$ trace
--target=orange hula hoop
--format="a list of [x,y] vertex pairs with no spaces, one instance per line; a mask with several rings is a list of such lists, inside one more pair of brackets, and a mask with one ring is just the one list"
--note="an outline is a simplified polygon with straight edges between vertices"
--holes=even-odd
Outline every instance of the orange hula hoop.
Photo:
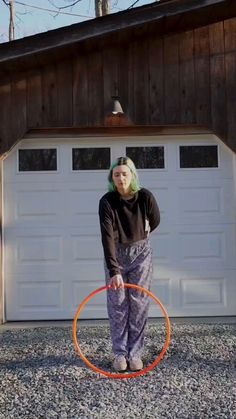
[[131,373],[112,373],[103,370],[97,367],[88,360],[85,356],[80,348],[77,337],[77,321],[80,315],[82,310],[89,300],[95,296],[95,295],[112,288],[111,286],[104,286],[95,290],[86,297],[79,306],[75,315],[73,322],[73,339],[76,350],[81,358],[89,368],[96,372],[105,376],[109,378],[116,379],[123,379],[134,378],[139,376],[144,375],[154,369],[157,365],[163,358],[168,348],[170,343],[171,329],[170,321],[166,310],[159,299],[151,292],[145,288],[137,285],[124,283],[124,288],[133,288],[145,293],[153,299],[160,307],[164,316],[166,325],[166,338],[165,343],[160,353],[154,361],[148,366],[140,371],[135,372]]

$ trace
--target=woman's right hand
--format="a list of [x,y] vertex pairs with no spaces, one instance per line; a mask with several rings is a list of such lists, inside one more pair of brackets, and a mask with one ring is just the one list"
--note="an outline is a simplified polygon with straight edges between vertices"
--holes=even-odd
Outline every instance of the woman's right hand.
[[124,286],[124,284],[122,276],[119,274],[114,275],[111,279],[110,277],[110,284],[113,289],[123,288]]

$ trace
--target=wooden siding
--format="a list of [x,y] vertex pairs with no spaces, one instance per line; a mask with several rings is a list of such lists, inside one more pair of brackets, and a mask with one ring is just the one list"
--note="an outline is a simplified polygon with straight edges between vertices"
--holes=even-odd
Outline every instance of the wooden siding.
[[225,69],[226,91],[226,115],[227,119],[226,123],[227,131],[227,136],[226,134],[227,142],[229,147],[236,151],[236,145],[235,147],[236,139],[236,19],[232,19],[224,22],[225,40]]
[[195,101],[196,123],[199,124],[212,126],[211,120],[210,91],[210,68],[209,33],[209,27],[205,27],[194,30],[194,46],[195,50],[194,59],[195,89]]
[[[0,324],[2,324],[4,319],[4,307],[3,288],[3,278],[2,259],[2,249],[3,245],[2,234],[2,211],[3,207],[2,202],[2,194],[0,194],[0,264],[1,268],[0,273]],[[2,161],[0,161],[0,185],[2,191]]]
[[[5,152],[31,128],[62,127],[89,127],[127,124],[127,119],[130,125],[157,125],[161,126],[176,125],[182,126],[196,124],[208,128],[222,139],[236,153],[236,117],[235,108],[236,86],[236,17],[228,20],[184,32],[162,36],[145,35],[142,40],[117,41],[115,46],[110,43],[100,42],[96,51],[88,46],[82,50],[75,47],[71,59],[61,60],[56,59],[54,63],[45,63],[36,69],[21,73],[0,85],[0,100],[3,105],[0,114],[1,153]],[[118,86],[121,103],[127,118],[117,118],[113,120],[110,114],[111,104],[111,96],[115,94],[115,86]]]

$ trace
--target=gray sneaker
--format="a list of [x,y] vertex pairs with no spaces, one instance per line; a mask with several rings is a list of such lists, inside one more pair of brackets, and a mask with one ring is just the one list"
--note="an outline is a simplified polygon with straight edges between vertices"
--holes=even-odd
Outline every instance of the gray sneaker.
[[122,372],[126,371],[127,367],[127,363],[126,358],[122,355],[116,355],[113,364],[114,370],[118,372]]
[[137,357],[137,358],[130,359],[129,362],[129,367],[131,371],[139,371],[143,369],[143,363],[141,358]]

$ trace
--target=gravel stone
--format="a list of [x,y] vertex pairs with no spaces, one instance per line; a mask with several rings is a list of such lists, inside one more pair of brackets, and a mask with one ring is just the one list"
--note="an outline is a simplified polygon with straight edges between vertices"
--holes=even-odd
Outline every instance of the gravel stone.
[[[86,366],[76,353],[72,339],[71,327],[50,327],[4,330],[0,331],[0,380],[1,384],[0,399],[0,419],[93,419],[135,419],[139,418],[178,419],[236,419],[236,378],[235,369],[236,327],[232,324],[173,324],[170,348],[161,363],[152,371],[146,375],[134,379],[120,380],[113,380],[92,371]],[[82,326],[78,331],[80,347],[89,360],[101,369],[111,371],[112,360],[111,343],[109,329],[106,325],[96,325],[94,326]],[[148,326],[145,342],[144,364],[148,365],[155,359],[161,350],[165,340],[165,325],[158,322]]]

